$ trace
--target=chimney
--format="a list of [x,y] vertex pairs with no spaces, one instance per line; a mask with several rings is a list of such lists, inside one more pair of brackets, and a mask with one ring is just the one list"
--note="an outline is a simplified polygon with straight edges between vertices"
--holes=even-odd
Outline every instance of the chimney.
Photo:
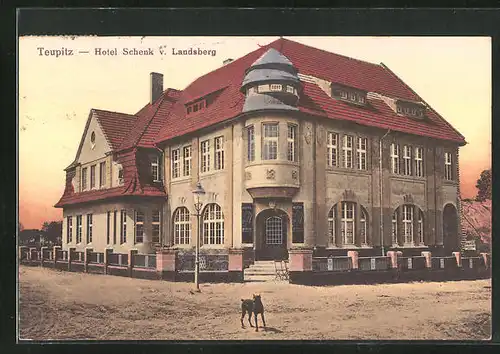
[[227,60],[226,58],[223,62],[223,65],[229,64],[229,63],[233,62],[233,59],[229,58]]
[[154,72],[150,72],[150,103],[152,104],[162,95],[163,91],[163,74]]

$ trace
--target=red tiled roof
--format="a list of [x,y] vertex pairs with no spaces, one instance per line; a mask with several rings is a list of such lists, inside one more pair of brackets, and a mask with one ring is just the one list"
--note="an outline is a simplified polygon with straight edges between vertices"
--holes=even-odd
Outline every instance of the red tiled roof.
[[117,149],[120,145],[122,141],[129,133],[131,129],[137,121],[137,116],[128,114],[108,111],[97,109],[92,109],[92,110],[100,125],[106,138],[110,144],[113,150]]
[[128,196],[155,197],[166,197],[166,193],[149,185],[141,191],[137,190],[132,192],[127,192],[127,186],[120,186],[113,188],[89,191],[73,194],[64,195],[55,206],[57,208],[64,207],[64,206],[91,202],[113,198]]
[[[279,39],[248,54],[197,79],[184,89],[156,138],[157,143],[198,130],[237,116],[241,113],[245,96],[239,90],[247,68],[271,47],[279,51],[291,61],[301,74],[309,75],[366,91],[379,93],[385,96],[413,101],[423,101],[419,96],[385,66],[361,61],[315,48],[285,39]],[[465,143],[465,138],[433,110],[429,114],[429,121],[418,121],[396,115],[382,100],[371,104],[377,110],[371,112],[365,108],[352,106],[331,98],[318,87],[304,82],[305,89],[299,102],[299,109],[304,112],[336,119],[348,120],[361,124],[414,134]],[[185,104],[196,99],[212,93],[218,90],[222,90],[214,102],[195,114],[186,115]],[[311,105],[319,109],[311,109]]]

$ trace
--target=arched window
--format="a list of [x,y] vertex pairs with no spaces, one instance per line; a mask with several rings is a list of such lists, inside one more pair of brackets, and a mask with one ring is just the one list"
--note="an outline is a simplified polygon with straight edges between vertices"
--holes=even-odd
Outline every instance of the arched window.
[[341,202],[341,229],[342,243],[345,245],[354,245],[355,223],[354,213],[355,207],[355,203],[351,202]]
[[360,239],[361,245],[366,245],[368,244],[367,233],[367,214],[364,208],[361,207],[360,224]]
[[174,225],[174,240],[175,244],[179,245],[184,244],[190,244],[191,232],[191,224],[189,210],[185,207],[180,207],[175,210],[173,219]]
[[334,246],[336,242],[335,238],[336,234],[336,225],[335,221],[336,215],[336,206],[333,206],[330,210],[330,211],[328,215],[328,231],[329,243]]
[[224,218],[221,207],[216,204],[208,204],[205,209],[203,213],[203,244],[224,244]]
[[424,228],[423,213],[420,209],[418,212],[418,220],[417,241],[419,245],[424,245]]
[[414,240],[413,236],[414,230],[413,231],[414,206],[410,205],[403,205],[403,216],[402,220],[403,224],[403,228],[404,244],[413,244]]
[[392,216],[392,243],[393,245],[397,245],[398,243],[398,236],[397,217],[397,210],[395,210]]

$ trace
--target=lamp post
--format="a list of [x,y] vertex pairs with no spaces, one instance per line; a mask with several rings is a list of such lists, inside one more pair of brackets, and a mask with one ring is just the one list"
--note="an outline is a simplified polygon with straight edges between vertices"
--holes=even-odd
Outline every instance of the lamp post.
[[196,187],[196,189],[192,191],[194,199],[194,207],[196,211],[197,223],[197,232],[195,246],[195,274],[194,279],[195,283],[196,291],[200,292],[199,285],[199,247],[201,231],[200,220],[200,216],[201,216],[200,212],[202,208],[203,204],[199,199],[206,193],[198,180]]

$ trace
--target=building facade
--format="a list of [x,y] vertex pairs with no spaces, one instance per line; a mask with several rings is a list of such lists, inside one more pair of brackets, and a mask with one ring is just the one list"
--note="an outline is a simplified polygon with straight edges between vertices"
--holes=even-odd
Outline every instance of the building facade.
[[284,39],[279,39],[237,60],[227,62],[220,68],[197,79],[183,90],[163,89],[163,75],[151,73],[151,101],[134,115],[92,109],[75,160],[68,168],[64,194],[56,206],[63,208],[63,248],[125,251],[136,248],[140,253],[149,253],[159,246],[191,250],[198,232],[192,191],[199,181],[205,190],[200,227],[201,252],[222,252],[230,248],[249,248],[254,250],[256,259],[285,259],[290,248],[310,248],[318,255],[346,255],[348,250],[357,250],[363,255],[382,255],[395,248],[408,255],[427,250],[448,255],[460,248],[459,147],[465,144],[465,138],[383,64],[372,64],[330,53]]

